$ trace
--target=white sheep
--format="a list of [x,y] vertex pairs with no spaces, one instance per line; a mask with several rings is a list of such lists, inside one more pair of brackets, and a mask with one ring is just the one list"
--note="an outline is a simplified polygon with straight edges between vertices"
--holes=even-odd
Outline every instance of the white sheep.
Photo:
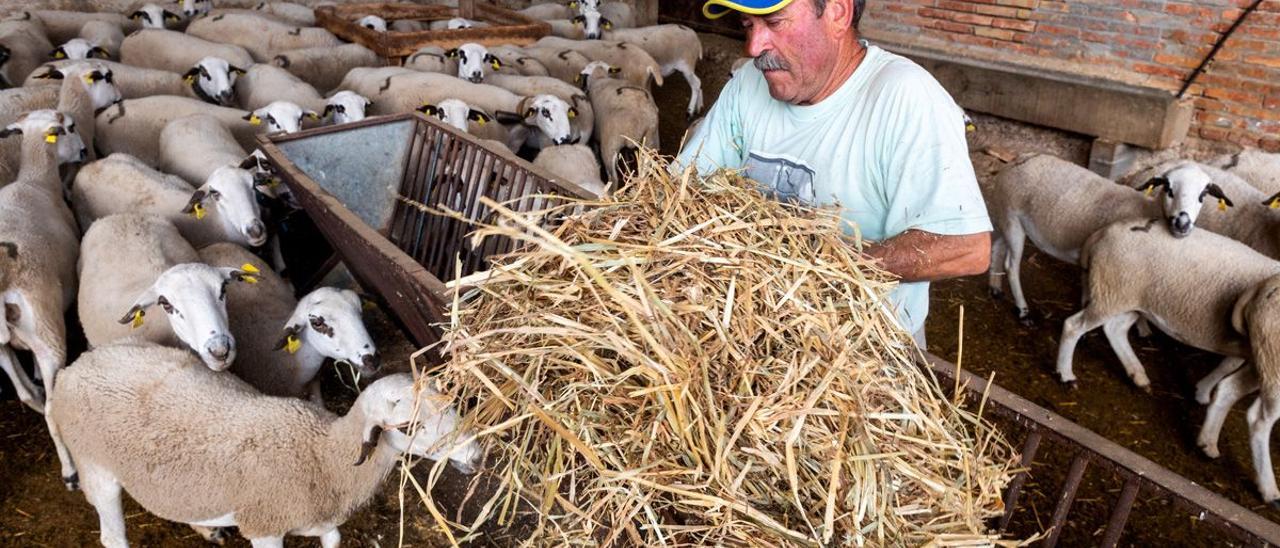
[[236,80],[236,93],[238,104],[246,110],[255,110],[277,101],[287,101],[309,110],[320,110],[325,104],[325,100],[317,90],[285,69],[269,64],[255,64],[247,69],[246,73]]
[[[528,76],[551,76],[546,66],[539,60],[527,55],[519,47],[502,45],[489,48],[490,52],[500,59],[503,68],[502,72],[509,73],[513,71],[517,74]],[[571,74],[576,74],[576,71],[566,71]]]
[[131,212],[153,214],[170,220],[193,246],[200,247],[222,241],[229,241],[252,247],[262,246],[266,241],[267,233],[253,187],[266,181],[245,169],[229,166],[218,167],[201,186],[194,189],[178,177],[158,172],[133,157],[123,154],[114,154],[106,158],[86,165],[78,172],[72,191],[72,205],[82,227],[88,228],[98,220],[113,214]]
[[[497,86],[517,94],[528,97],[550,95],[561,99],[563,104],[551,102],[538,106],[558,111],[547,113],[546,118],[558,119],[560,115],[558,109],[565,109],[564,116],[571,122],[572,130],[566,139],[559,141],[553,141],[547,138],[547,133],[538,132],[528,144],[539,149],[547,146],[589,142],[593,134],[595,120],[594,109],[589,99],[581,89],[560,80],[546,76],[527,76],[503,74],[491,74],[486,78],[486,83]],[[535,113],[526,110],[523,114],[526,118]]]
[[600,179],[600,166],[593,151],[585,145],[576,144],[572,145],[560,145],[543,148],[535,159],[533,165],[594,195],[605,196],[608,185]]
[[[210,78],[203,77],[198,71],[187,71],[192,75],[189,79],[183,74],[162,70],[142,68],[111,61],[95,60],[95,64],[111,70],[113,77],[112,83],[118,88],[123,99],[132,99],[157,95],[174,95],[198,99],[218,105],[216,97],[230,96],[234,89],[230,87],[231,78],[222,78],[215,82],[212,75],[221,73],[212,65],[206,65],[206,71],[210,74]],[[30,75],[23,85],[29,87],[48,85],[56,81],[37,78],[50,68],[60,70],[77,63],[77,61],[58,61],[47,63]]]
[[283,51],[273,58],[272,63],[285,69],[322,92],[327,92],[338,87],[345,75],[353,68],[364,66],[375,66],[381,61],[375,52],[359,44],[346,44],[341,46],[308,48]]
[[289,101],[273,101],[265,106],[258,108],[242,118],[254,126],[261,126],[265,128],[264,133],[293,133],[301,130],[304,120],[320,121],[320,114],[314,110],[302,107]]
[[[79,240],[74,219],[63,198],[62,183],[58,176],[58,148],[79,140],[67,130],[69,117],[53,110],[39,110],[27,114],[0,132],[0,138],[22,135],[21,169],[16,181],[0,189],[0,279],[0,298],[4,301],[6,320],[0,330],[7,345],[33,354],[47,393],[52,393],[58,373],[66,363],[67,348],[64,315],[75,295],[77,258],[79,254]],[[76,483],[75,468],[51,421],[49,427],[61,465],[63,481],[71,488]],[[28,392],[26,402],[34,407],[38,399],[31,392],[32,384],[17,367],[16,373],[11,366],[6,372],[26,381],[15,380],[14,385]],[[43,401],[47,422],[54,397]]]
[[262,2],[255,6],[254,9],[283,20],[288,23],[299,26],[315,26],[316,22],[313,9],[311,7],[291,2],[285,2],[273,1],[271,2]]
[[152,3],[147,3],[142,6],[130,14],[129,19],[138,22],[143,29],[158,29],[162,30],[179,26],[183,22],[183,18],[173,11]]
[[[282,546],[285,535],[319,536],[326,547],[336,547],[340,540],[339,525],[377,492],[382,481],[401,461],[401,454],[449,460],[459,469],[469,474],[479,461],[482,452],[470,433],[460,430],[461,420],[442,395],[425,385],[418,388],[408,374],[391,375],[374,382],[361,393],[346,416],[339,417],[314,404],[296,399],[265,396],[233,376],[207,371],[185,352],[156,346],[123,344],[96,349],[81,356],[56,387],[55,397],[77,402],[78,406],[54,407],[53,419],[81,468],[84,494],[99,514],[102,544],[113,547],[127,546],[121,494],[123,488],[145,509],[168,519],[203,527],[234,526],[256,546]],[[191,413],[192,402],[199,402],[200,413]]]
[[118,58],[120,48],[123,42],[124,36],[123,30],[119,24],[105,21],[88,21],[81,29],[79,37],[100,49],[106,54],[106,58]]
[[444,49],[438,46],[424,46],[407,57],[403,66],[409,69],[422,72],[430,72],[454,75],[458,73],[458,56],[449,57]]
[[482,83],[489,72],[499,70],[502,65],[501,60],[496,56],[490,53],[485,46],[475,43],[465,43],[456,48],[445,51],[446,58],[455,60],[457,64],[457,70],[456,77],[474,83]]
[[336,93],[325,100],[325,106],[321,116],[330,119],[334,125],[363,120],[366,116],[366,111],[372,104],[368,98],[351,91],[344,90]]
[[697,33],[691,29],[681,25],[667,24],[639,28],[607,30],[601,35],[604,39],[635,45],[646,51],[660,66],[664,78],[678,71],[689,85],[691,96],[686,114],[691,118],[703,108],[703,96],[700,79],[696,76],[696,66],[702,55],[702,45]]
[[192,98],[172,96],[153,96],[135,99],[127,99],[99,113],[96,120],[97,148],[104,155],[120,152],[128,153],[149,165],[157,165],[159,157],[159,136],[164,127],[174,119],[194,114],[208,114],[214,116],[235,135],[237,142],[247,149],[256,147],[255,135],[261,126],[254,126],[244,120],[247,113],[242,110],[213,105]]
[[582,78],[595,112],[595,137],[600,146],[600,157],[610,182],[616,186],[620,181],[617,165],[624,150],[640,145],[657,148],[659,144],[658,121],[658,109],[647,88],[631,85],[627,81],[612,77],[615,68],[597,60],[588,65],[583,71]]
[[[499,48],[504,48],[517,51],[524,57],[532,58],[542,64],[550,76],[572,84],[578,82],[582,71],[592,60],[581,53],[570,49],[561,48],[500,46]],[[498,54],[501,59],[503,54]]]
[[208,15],[212,9],[212,0],[182,0],[182,13],[184,17],[190,19],[200,15]]
[[1156,200],[1147,199],[1143,194],[1102,177],[1085,168],[1049,155],[1026,155],[1004,168],[983,191],[996,233],[991,246],[990,291],[996,298],[1003,294],[1001,278],[1006,272],[1019,318],[1027,325],[1033,320],[1022,288],[1020,267],[1025,239],[1029,237],[1038,249],[1061,261],[1078,265],[1081,248],[1091,234],[1110,223],[1132,217],[1161,217],[1172,234],[1183,237],[1210,217],[1226,217],[1220,212],[1202,213],[1202,205],[1210,195],[1217,199],[1208,201],[1215,209],[1220,201],[1231,203],[1222,189],[1213,184],[1207,174],[1193,167],[1175,170],[1150,179],[1136,190],[1160,194]]
[[26,20],[10,20],[0,21],[0,89],[18,85],[25,80],[28,75],[46,59],[53,46],[45,34],[42,23],[37,18]]
[[133,32],[139,28],[139,24],[120,13],[104,12],[92,12],[61,10],[35,10],[31,13],[42,22],[50,42],[61,43],[77,37],[87,38],[84,27],[90,23],[105,23],[119,29],[123,32]]
[[632,85],[648,90],[651,82],[659,86],[663,85],[663,70],[656,60],[643,49],[638,46],[621,42],[601,40],[570,40],[552,36],[548,36],[536,41],[535,46],[557,49],[571,49],[579,52],[593,61],[603,62],[622,70],[620,77]]
[[326,29],[315,27],[299,27],[278,22],[258,15],[240,14],[226,14],[196,19],[187,29],[188,33],[208,40],[232,44],[242,47],[258,62],[267,63],[276,55],[284,51],[306,48],[339,46],[344,43]]
[[572,19],[554,19],[544,21],[552,27],[549,35],[568,39],[579,40],[590,38],[584,29],[583,24],[579,19],[582,16],[577,16]]
[[482,21],[473,20],[459,17],[449,19],[433,21],[427,25],[427,30],[453,30],[475,28],[483,28],[491,25]]
[[155,29],[145,29],[125,37],[120,50],[121,63],[147,68],[179,72],[186,71],[199,64],[201,60],[211,57],[220,59],[235,67],[248,67],[254,63],[253,57],[243,48],[237,45],[214,42],[180,32]]
[[[92,123],[76,124],[76,119],[91,120],[95,111],[119,101],[119,93],[112,84],[111,71],[90,63],[80,62],[58,70],[53,70],[39,74],[61,81],[61,86],[52,89],[57,93],[52,97],[41,97],[39,102],[27,102],[26,107],[30,110],[37,110],[55,108],[67,116],[66,130],[72,138],[62,139],[58,149],[60,162],[66,163],[83,161],[91,157],[95,130]],[[0,184],[8,183],[16,178],[19,168],[20,144],[12,141],[0,141]],[[5,117],[0,116],[0,123]]]
[[1251,185],[1267,194],[1273,194],[1280,193],[1280,153],[1269,153],[1254,149],[1246,149],[1238,153],[1219,157],[1213,161],[1212,165],[1240,177]]
[[357,20],[357,25],[372,30],[379,32],[386,32],[388,29],[387,22],[381,17],[373,15],[368,15]]
[[[436,104],[425,104],[416,110],[439,120],[445,124],[465,133],[472,133],[472,123],[478,128],[493,122],[493,117],[483,110],[472,107],[463,100],[452,98],[441,101]],[[506,148],[506,144],[502,144],[502,148]]]
[[53,50],[50,55],[53,59],[58,60],[68,59],[73,60],[83,60],[93,58],[102,59],[106,59],[110,57],[110,53],[106,50],[98,46],[94,43],[82,38],[75,38],[64,43]]
[[[353,291],[326,287],[318,288],[299,300],[295,298],[292,287],[268,268],[262,267],[254,276],[257,281],[252,284],[236,284],[228,288],[226,302],[228,318],[236,341],[237,359],[230,370],[266,395],[310,398],[320,403],[320,386],[315,377],[327,359],[353,364],[363,374],[375,374],[381,366],[377,350],[361,319],[362,301]],[[238,268],[242,265],[258,263],[258,258],[241,246],[221,242],[199,250],[201,261],[215,267]]]
[[231,132],[214,117],[206,114],[194,114],[170,121],[159,134],[159,171],[179,176],[193,187],[201,185],[219,168],[229,166],[248,169],[257,167],[255,159],[237,142]]
[[636,26],[634,14],[630,5],[622,2],[606,2],[602,3],[597,0],[585,0],[581,2],[571,2],[570,6],[576,5],[577,15],[585,15],[596,13],[598,23],[587,27],[608,30],[612,28],[632,28]]
[[[196,251],[179,233],[172,223],[156,215],[126,213],[103,217],[84,234],[79,269],[78,317],[90,347],[97,348],[125,338],[194,351],[206,367],[216,371],[227,370],[237,358],[237,342],[228,324],[226,301],[229,283],[235,280],[256,281],[251,268],[240,269],[246,263],[228,268],[213,267],[202,262]],[[164,315],[151,319],[152,307],[157,307]]]

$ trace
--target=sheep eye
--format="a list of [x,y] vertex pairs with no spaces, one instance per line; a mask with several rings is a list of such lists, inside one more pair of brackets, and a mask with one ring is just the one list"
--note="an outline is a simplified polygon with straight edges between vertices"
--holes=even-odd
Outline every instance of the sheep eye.
[[551,118],[550,114],[548,110],[544,108],[544,109],[540,110],[544,118],[550,119]]
[[220,192],[216,190],[210,190],[206,193],[206,197],[212,199],[216,200],[220,199]]
[[345,106],[341,105],[334,106],[334,110],[339,113],[345,113]]
[[275,124],[277,123],[273,115],[269,115],[266,117],[266,121],[270,124]]
[[174,314],[174,308],[165,297],[162,296],[158,298],[158,303],[167,314]]
[[220,289],[219,298],[220,301],[225,301],[226,295],[226,291],[229,281],[230,280],[225,280],[221,285]]
[[310,320],[310,325],[315,329],[319,330],[325,327],[325,320],[321,317],[311,317]]
[[76,131],[75,128],[75,124],[73,123],[66,126],[66,129],[68,133],[73,133]]

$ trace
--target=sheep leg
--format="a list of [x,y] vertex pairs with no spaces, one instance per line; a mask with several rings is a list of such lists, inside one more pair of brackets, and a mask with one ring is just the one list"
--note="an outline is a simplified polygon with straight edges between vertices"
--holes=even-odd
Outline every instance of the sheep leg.
[[618,155],[622,147],[620,145],[621,137],[614,136],[605,141],[601,141],[601,159],[605,166],[609,181],[615,189],[619,185],[617,164],[618,160]]
[[[65,349],[50,347],[38,338],[32,337],[29,344],[35,356],[38,368],[42,370],[44,377],[45,390],[47,395],[45,402],[45,417],[61,466],[62,478],[69,491],[78,489],[79,480],[73,461],[62,440],[57,426],[53,423],[50,407],[53,403],[53,394],[55,378],[58,371],[65,364]],[[63,328],[62,321],[50,323],[50,328]],[[59,340],[65,340],[65,331],[58,329]]]
[[1113,351],[1117,355],[1131,380],[1142,390],[1149,393],[1151,391],[1149,378],[1145,375],[1145,369],[1133,349],[1128,339],[1128,332],[1133,325],[1141,316],[1136,312],[1131,312],[1111,318],[1104,323],[1104,332]]
[[1005,266],[1010,287],[1020,323],[1025,326],[1030,326],[1034,324],[1022,287],[1020,277],[1020,266],[1025,244],[1025,231],[1019,222],[1015,218],[1003,232],[1007,247]]
[[1137,333],[1140,338],[1149,338],[1153,332],[1149,321],[1144,318],[1140,318],[1136,324],[1137,326]]
[[219,546],[223,546],[229,536],[229,532],[228,528],[220,527],[207,527],[194,525],[189,526],[202,537],[205,541]]
[[89,464],[84,467],[84,476],[83,489],[87,500],[95,509],[99,517],[100,527],[100,540],[103,546],[109,548],[126,548],[128,544],[125,532],[125,522],[122,504],[120,483],[107,472],[96,466]]
[[1280,505],[1280,491],[1277,487],[1270,454],[1270,439],[1273,426],[1280,417],[1280,393],[1264,391],[1249,408],[1247,415],[1250,432],[1250,443],[1257,482],[1261,496],[1265,501],[1274,505]]
[[1197,383],[1195,397],[1197,402],[1203,405],[1209,404],[1213,394],[1213,389],[1225,378],[1236,371],[1244,364],[1245,360],[1241,358],[1231,357],[1225,357],[1215,369]]
[[703,95],[700,79],[696,76],[696,72],[686,60],[682,59],[668,67],[664,67],[664,77],[668,76],[674,72],[679,72],[687,82],[690,88],[690,100],[687,113],[690,121],[703,108]]
[[1218,441],[1222,427],[1230,410],[1238,401],[1258,388],[1258,376],[1255,368],[1250,366],[1237,369],[1217,383],[1201,429],[1197,439],[1197,444],[1207,457],[1216,458],[1220,456]]
[[1068,318],[1064,323],[1057,360],[1057,372],[1062,383],[1074,384],[1077,380],[1072,371],[1072,362],[1075,349],[1081,337],[1086,333],[1106,323],[1108,318],[1097,319],[1091,316],[1090,310],[1086,309]]
[[263,537],[265,538],[250,539],[253,548],[283,548],[283,537]]
[[340,545],[341,535],[336,527],[320,535],[320,541],[323,548],[336,548]]
[[0,346],[0,368],[7,374],[15,388],[19,399],[22,403],[39,413],[44,413],[44,395],[39,387],[35,385],[22,369],[9,345]]
[[988,275],[988,281],[989,293],[993,299],[999,299],[1003,297],[1003,284],[1000,276],[1006,275],[1005,265],[1008,249],[1004,238],[997,232],[993,237],[991,243],[990,265]]

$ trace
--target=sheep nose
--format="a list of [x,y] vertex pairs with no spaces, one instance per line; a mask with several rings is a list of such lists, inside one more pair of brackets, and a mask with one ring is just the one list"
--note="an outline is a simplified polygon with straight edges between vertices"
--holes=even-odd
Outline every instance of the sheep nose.
[[87,147],[82,147],[79,152],[79,157],[78,161],[83,162],[88,159]]
[[369,373],[374,373],[378,371],[381,365],[380,360],[380,356],[376,354],[366,354],[361,358],[362,368]]
[[234,348],[232,339],[226,335],[221,335],[211,339],[206,345],[206,350],[210,357],[218,362],[222,366],[214,369],[219,370],[226,369],[234,359]]
[[1173,235],[1177,237],[1184,237],[1189,234],[1193,226],[1189,214],[1185,212],[1179,212],[1170,222]]
[[470,81],[474,83],[479,83],[482,81],[483,77],[482,73],[478,71],[473,72],[469,78]]
[[571,138],[568,136],[555,139],[554,144],[558,145],[570,144]]

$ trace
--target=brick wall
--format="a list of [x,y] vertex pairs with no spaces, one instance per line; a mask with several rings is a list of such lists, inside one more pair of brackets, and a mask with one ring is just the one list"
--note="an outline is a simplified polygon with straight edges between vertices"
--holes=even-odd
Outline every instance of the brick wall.
[[[892,41],[897,38],[935,47],[958,48],[987,57],[1176,91],[1236,18],[1254,0],[1066,0],[870,0],[861,28],[870,38]],[[1188,92],[1195,99],[1196,115],[1190,138],[1280,151],[1280,0],[1265,0],[1226,42],[1213,63]]]

